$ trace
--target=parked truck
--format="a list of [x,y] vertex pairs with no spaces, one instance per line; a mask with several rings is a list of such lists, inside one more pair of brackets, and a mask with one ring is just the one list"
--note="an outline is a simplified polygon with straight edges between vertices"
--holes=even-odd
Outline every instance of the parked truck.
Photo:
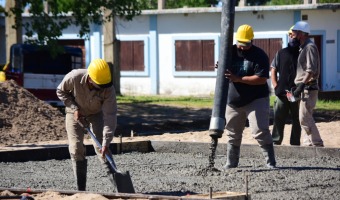
[[81,48],[73,47],[63,46],[63,51],[55,56],[52,56],[51,53],[46,46],[41,46],[26,44],[15,44],[11,46],[10,53],[10,61],[5,65],[4,70],[7,79],[13,79],[20,85],[32,93],[38,98],[56,106],[61,106],[62,104],[56,96],[56,88],[62,80],[65,75],[73,69],[79,68],[83,68],[83,54]]

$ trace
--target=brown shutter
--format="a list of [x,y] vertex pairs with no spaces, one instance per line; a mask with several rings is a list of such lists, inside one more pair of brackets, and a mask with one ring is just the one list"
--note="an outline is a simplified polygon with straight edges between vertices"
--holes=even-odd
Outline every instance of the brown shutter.
[[268,55],[269,59],[269,65],[273,59],[275,55],[278,50],[282,49],[282,39],[280,38],[273,38],[271,39],[254,39],[253,42],[254,45],[264,50],[267,55]]
[[179,40],[175,42],[175,54],[176,58],[175,67],[176,71],[214,71],[214,45],[215,45],[213,40]]
[[214,71],[215,69],[214,64],[215,66],[214,59],[214,48],[215,44],[214,40],[203,40],[203,44],[202,53],[203,57],[202,62],[202,71]]
[[201,41],[195,40],[178,40],[180,41],[176,41],[176,71],[201,71],[202,69],[202,61],[201,63],[202,56],[201,47],[202,49]]
[[133,46],[133,62],[134,70],[137,71],[144,71],[145,66],[144,65],[144,41],[134,41]]
[[145,66],[144,65],[144,41],[121,41],[120,56],[120,66],[122,71],[144,71]]
[[120,66],[122,71],[132,71],[133,69],[133,42],[131,41],[121,41],[120,50]]

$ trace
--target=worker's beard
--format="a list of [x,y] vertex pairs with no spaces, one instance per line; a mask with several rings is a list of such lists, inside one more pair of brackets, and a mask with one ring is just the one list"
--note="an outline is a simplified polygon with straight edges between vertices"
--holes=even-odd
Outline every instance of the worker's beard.
[[290,47],[296,47],[300,46],[300,41],[296,38],[289,38],[289,43],[288,43]]
[[238,48],[237,51],[237,55],[240,57],[246,57],[249,51],[250,50],[243,50]]

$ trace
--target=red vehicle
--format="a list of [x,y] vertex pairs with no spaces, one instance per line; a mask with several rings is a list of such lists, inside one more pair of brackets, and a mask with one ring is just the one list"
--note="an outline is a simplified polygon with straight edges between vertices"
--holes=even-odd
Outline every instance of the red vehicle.
[[83,67],[83,59],[82,50],[79,48],[64,46],[64,51],[56,56],[53,57],[47,47],[34,45],[22,44],[15,44],[11,46],[10,55],[10,61],[5,70],[6,79],[13,79],[20,85],[35,95],[36,97],[49,103],[57,106],[62,105],[56,95],[56,89],[59,84],[67,73],[74,69]]

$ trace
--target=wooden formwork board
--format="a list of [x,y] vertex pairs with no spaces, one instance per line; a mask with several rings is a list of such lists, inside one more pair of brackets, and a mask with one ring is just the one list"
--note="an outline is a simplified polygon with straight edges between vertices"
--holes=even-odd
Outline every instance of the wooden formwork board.
[[250,200],[250,195],[244,194],[246,193],[234,192],[213,192],[215,193],[207,194],[202,194],[188,195],[183,198],[190,199],[218,199],[235,200]]
[[144,199],[163,200],[197,200],[214,199],[237,200],[250,200],[250,196],[248,196],[244,193],[234,192],[216,192],[209,194],[200,194],[181,196],[177,196],[155,195],[141,194],[135,193],[137,194],[119,193],[97,193],[82,191],[76,191],[54,190],[42,190],[30,189],[30,190],[18,188],[0,188],[0,193],[4,191],[8,191],[12,193],[17,195],[28,194],[32,196],[41,194],[49,192],[56,192],[63,195],[71,196],[75,194],[84,194],[82,195],[91,194],[97,194],[109,199],[123,199],[140,200]]

